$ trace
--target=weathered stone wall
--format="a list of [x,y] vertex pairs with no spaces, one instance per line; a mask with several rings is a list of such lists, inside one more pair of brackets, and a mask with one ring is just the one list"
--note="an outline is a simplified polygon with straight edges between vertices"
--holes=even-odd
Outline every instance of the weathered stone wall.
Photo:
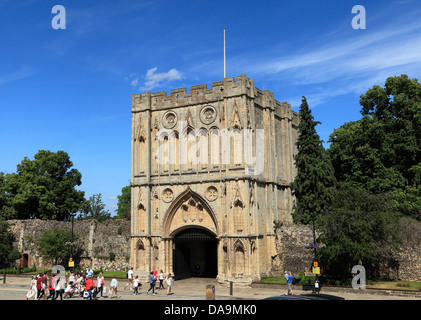
[[[421,222],[412,219],[406,218],[401,220],[400,229],[400,236],[403,242],[402,246],[403,250],[398,253],[398,258],[399,266],[397,272],[397,278],[402,280],[411,281],[421,281]],[[393,274],[390,276],[393,277]]]
[[[103,270],[125,270],[130,267],[130,222],[122,220],[111,220],[101,223],[92,220],[74,221],[74,233],[79,235],[81,245],[85,250],[85,254],[81,264],[82,267],[90,267],[97,270],[102,266]],[[313,242],[312,226],[296,225],[292,223],[283,223],[276,231],[276,238],[275,243],[276,255],[272,256],[272,263],[271,270],[268,270],[267,275],[278,276],[283,274],[286,270],[291,271],[295,274],[311,274],[310,268],[314,255],[313,250],[304,248],[306,244]],[[401,250],[397,256],[399,269],[386,271],[384,276],[409,281],[421,281],[421,222],[417,222],[411,219],[402,219],[400,229],[400,234],[403,241]],[[71,229],[72,222],[46,221],[36,220],[9,220],[10,229],[15,236],[15,246],[21,253],[27,253],[29,257],[28,266],[32,267],[34,263],[39,268],[47,268],[52,266],[43,262],[42,258],[36,250],[35,242],[44,230],[65,227]],[[109,261],[110,252],[115,253],[115,261]]]
[[[97,270],[101,267],[105,270],[125,270],[129,268],[130,258],[130,222],[123,220],[111,220],[101,223],[94,220],[75,220],[73,228],[74,234],[79,236],[79,244],[84,250],[81,263],[81,267],[90,267]],[[33,220],[9,220],[10,229],[15,236],[15,246],[20,252],[28,254],[28,267],[32,267],[35,264],[37,268],[47,268],[52,266],[43,260],[36,248],[35,242],[45,230],[65,227],[71,230],[72,226],[72,222],[48,221],[35,219]],[[110,261],[110,252],[115,253],[115,260]]]
[[[293,274],[297,275],[301,273],[308,275],[312,274],[310,269],[314,256],[314,251],[311,249],[305,249],[305,245],[313,242],[312,226],[297,225],[290,223],[283,223],[281,227],[276,230],[277,239],[276,242],[276,250],[278,255],[272,258],[272,270],[271,275],[276,276],[283,274],[286,271],[292,271]],[[412,219],[405,218],[400,221],[399,236],[403,242],[400,244],[401,250],[396,254],[397,268],[386,267],[381,271],[384,278],[397,279],[405,281],[421,281],[421,223]]]
[[313,242],[313,234],[311,226],[298,225],[291,223],[283,223],[276,231],[276,246],[277,256],[272,258],[272,275],[275,276],[283,275],[285,271],[290,271],[296,275],[300,274],[301,272],[306,275],[311,273],[310,269],[314,256],[314,251],[310,249],[305,249],[305,245]]

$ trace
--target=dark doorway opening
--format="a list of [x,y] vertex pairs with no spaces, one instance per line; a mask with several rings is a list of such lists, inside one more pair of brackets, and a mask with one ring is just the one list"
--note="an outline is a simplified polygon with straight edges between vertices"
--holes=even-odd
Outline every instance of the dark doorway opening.
[[28,268],[29,256],[27,253],[23,253],[22,255],[21,264],[21,268]]
[[217,240],[214,235],[204,229],[196,228],[192,228],[179,232],[174,238],[173,263],[173,268],[176,279],[181,279],[193,277],[214,278],[217,276]]

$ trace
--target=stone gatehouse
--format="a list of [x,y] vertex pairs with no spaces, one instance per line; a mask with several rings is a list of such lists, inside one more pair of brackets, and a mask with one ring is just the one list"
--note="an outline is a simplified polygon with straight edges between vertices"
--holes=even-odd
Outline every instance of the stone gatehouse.
[[212,83],[210,90],[206,85],[193,86],[188,94],[185,88],[172,90],[169,96],[166,92],[134,94],[132,98],[132,154],[131,263],[139,276],[146,277],[153,266],[174,274],[179,278],[194,276],[216,277],[220,282],[234,281],[238,283],[249,283],[260,278],[272,270],[272,257],[277,255],[275,241],[274,221],[291,222],[291,212],[294,202],[290,189],[295,173],[293,159],[299,117],[286,102],[278,102],[268,90],[262,91],[255,87],[253,80],[241,75],[236,78],[228,78]]

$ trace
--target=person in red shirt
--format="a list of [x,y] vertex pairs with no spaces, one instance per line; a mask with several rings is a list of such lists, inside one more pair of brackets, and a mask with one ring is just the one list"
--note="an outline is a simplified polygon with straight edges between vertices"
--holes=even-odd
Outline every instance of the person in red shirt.
[[43,274],[41,273],[39,273],[39,275],[37,279],[37,300],[39,300],[42,295],[42,288],[43,278]]
[[92,300],[92,295],[94,291],[95,287],[95,284],[92,278],[92,275],[90,275],[86,281],[86,289],[89,293],[89,295],[85,298],[91,300]]

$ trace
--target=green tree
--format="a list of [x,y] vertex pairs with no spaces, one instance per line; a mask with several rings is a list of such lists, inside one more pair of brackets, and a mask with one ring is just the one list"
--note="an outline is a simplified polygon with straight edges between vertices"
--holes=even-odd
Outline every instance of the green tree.
[[362,264],[370,276],[378,277],[380,268],[387,266],[396,267],[395,255],[401,244],[397,229],[398,215],[393,211],[391,198],[386,194],[373,194],[361,189],[353,187],[348,184],[343,184],[335,190],[334,195],[335,199],[327,215],[320,218],[318,228],[321,233],[320,241],[326,245],[325,249],[321,250],[319,255],[322,265],[326,268],[328,273],[345,277],[349,277],[352,266]]
[[81,173],[74,168],[69,156],[66,152],[61,151],[53,152],[41,150],[34,156],[34,160],[30,160],[26,156],[23,161],[17,165],[17,173],[5,174],[3,186],[6,196],[7,205],[11,208],[11,213],[15,212],[16,218],[21,219],[27,219],[36,218],[46,220],[68,220],[72,214],[78,212],[85,200],[83,191],[76,190],[76,187],[81,185]]
[[332,195],[335,182],[334,174],[332,166],[316,130],[316,125],[320,123],[314,120],[305,97],[303,97],[300,109],[300,122],[298,128],[299,135],[296,143],[298,151],[294,158],[297,174],[291,186],[293,194],[295,195],[297,201],[294,214],[294,221],[306,224],[312,221],[312,214],[316,218],[325,211],[333,199]]
[[[72,257],[76,263],[80,262],[80,258],[83,252],[82,246],[74,246],[72,251],[72,245],[71,247],[72,239],[72,231],[68,229],[63,227],[64,228],[49,229],[45,230],[41,235],[35,242],[39,251],[43,258],[45,260],[55,265],[60,264],[65,264],[73,251]],[[77,234],[73,234],[73,243],[78,241],[79,237]]]
[[123,219],[130,220],[131,216],[131,186],[129,185],[124,187],[123,187],[121,191],[121,195],[118,195],[118,200],[116,214],[116,218],[119,219]]
[[376,86],[368,90],[365,94],[361,96],[360,103],[362,107],[361,114],[370,116],[384,125],[385,139],[382,143],[381,155],[381,159],[385,166],[389,168],[394,168],[403,175],[408,182],[414,177],[409,169],[421,162],[421,85],[417,79],[411,79],[406,75],[402,75],[398,77],[388,77],[383,88]]
[[409,170],[421,162],[421,85],[417,79],[409,79],[406,74],[399,77],[390,77],[386,80],[384,88],[375,86],[362,95],[360,100],[362,119],[344,124],[341,128],[334,130],[330,137],[330,146],[328,153],[333,165],[337,181],[349,182],[356,186],[361,187],[373,193],[392,192],[399,189],[403,190],[414,178],[415,172]]
[[105,210],[105,205],[102,200],[102,196],[100,192],[99,194],[95,194],[90,197],[85,203],[82,210],[82,214],[79,218],[86,219],[93,219],[102,222],[107,220],[110,219],[111,213],[107,210]]
[[7,222],[0,219],[0,268],[7,268],[13,260],[14,256],[10,255],[13,251],[13,244],[14,238],[13,233],[9,230],[10,226]]
[[346,123],[339,128],[334,130],[329,139],[330,147],[327,152],[331,160],[337,181],[349,183],[351,185],[358,188],[363,188],[370,192],[378,194],[388,192],[396,188],[404,188],[406,181],[402,174],[395,167],[387,167],[382,160],[384,156],[383,151],[383,144],[386,139],[387,133],[382,123],[368,116],[364,116],[363,118],[357,121]]
[[0,219],[9,220],[16,219],[17,217],[16,211],[14,209],[10,204],[10,197],[7,190],[6,183],[6,178],[3,172],[0,172]]
[[410,173],[413,177],[412,181],[403,189],[398,189],[393,192],[394,203],[393,207],[400,212],[407,216],[415,219],[421,221],[421,163],[417,164],[419,165],[414,166],[410,169]]

